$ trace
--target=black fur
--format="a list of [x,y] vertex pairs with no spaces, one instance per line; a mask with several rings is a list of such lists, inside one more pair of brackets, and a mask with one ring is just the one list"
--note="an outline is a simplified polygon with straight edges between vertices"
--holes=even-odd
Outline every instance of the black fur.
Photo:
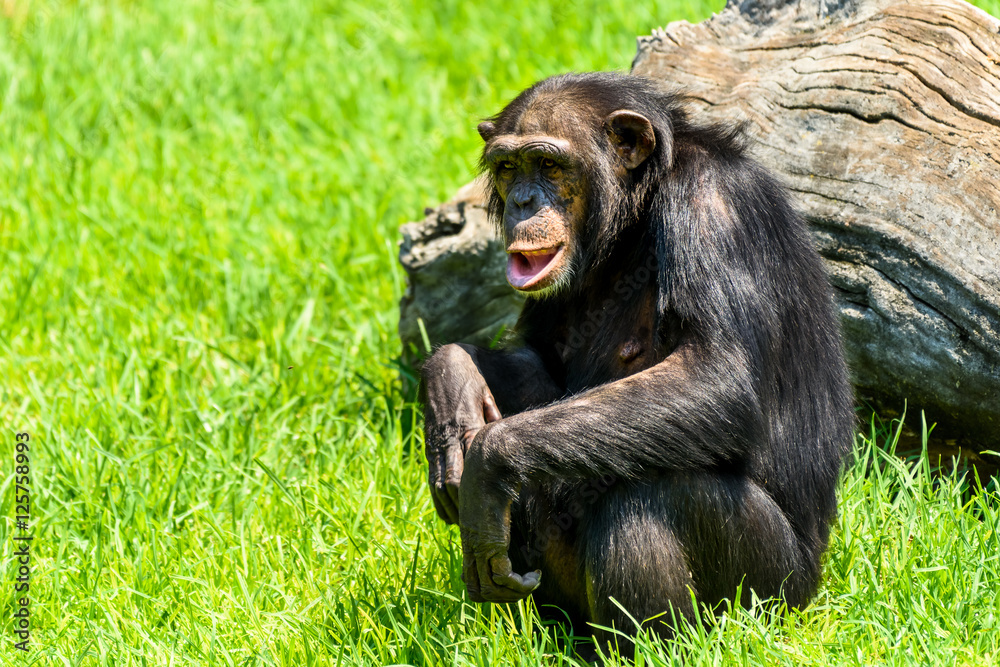
[[[474,464],[484,493],[513,499],[509,552],[516,572],[540,567],[543,579],[535,599],[557,603],[576,620],[634,629],[609,596],[641,620],[668,610],[691,617],[690,589],[707,605],[733,596],[742,583],[744,604],[751,591],[800,607],[816,590],[831,519],[835,516],[835,485],[853,434],[852,401],[829,284],[805,227],[774,178],[748,157],[741,127],[693,124],[682,109],[683,99],[642,78],[599,73],[556,76],[530,87],[492,120],[498,133],[514,133],[523,114],[550,99],[573,100],[586,119],[575,138],[589,171],[591,188],[575,280],[567,290],[527,302],[518,323],[519,349],[495,352],[463,347],[464,357],[449,345],[428,362],[424,375],[442,378],[462,363],[481,374],[505,418],[483,429],[468,447],[466,475]],[[642,113],[655,127],[656,151],[624,178],[615,175],[615,156],[601,121],[619,108]],[[618,351],[632,339],[645,350],[632,367],[621,362]],[[445,422],[447,406],[428,404],[428,422]],[[495,191],[488,202],[492,218],[499,221],[505,204]],[[461,488],[463,529],[472,491]],[[654,626],[669,636],[669,625]]]

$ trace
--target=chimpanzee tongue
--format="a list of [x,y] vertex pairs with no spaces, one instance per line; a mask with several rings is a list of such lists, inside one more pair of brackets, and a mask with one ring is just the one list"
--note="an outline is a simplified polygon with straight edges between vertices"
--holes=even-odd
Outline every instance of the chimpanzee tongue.
[[557,253],[556,249],[539,254],[512,253],[508,254],[507,277],[510,284],[516,288],[523,288],[529,286],[543,275]]

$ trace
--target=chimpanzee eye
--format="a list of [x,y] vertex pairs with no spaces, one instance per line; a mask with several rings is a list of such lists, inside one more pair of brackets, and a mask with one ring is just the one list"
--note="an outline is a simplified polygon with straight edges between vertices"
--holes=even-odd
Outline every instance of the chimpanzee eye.
[[555,167],[556,165],[555,161],[549,158],[543,158],[540,163],[542,168],[547,169]]
[[498,170],[503,171],[510,170],[514,170],[515,166],[513,162],[505,160],[498,163]]

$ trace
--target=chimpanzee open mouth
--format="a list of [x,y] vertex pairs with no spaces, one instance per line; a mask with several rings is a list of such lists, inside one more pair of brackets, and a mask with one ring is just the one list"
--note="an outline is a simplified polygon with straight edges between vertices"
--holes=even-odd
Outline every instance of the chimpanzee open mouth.
[[533,291],[548,286],[558,275],[558,268],[562,263],[565,247],[561,245],[554,248],[547,248],[508,253],[507,274],[507,279],[510,285],[516,289],[526,291]]

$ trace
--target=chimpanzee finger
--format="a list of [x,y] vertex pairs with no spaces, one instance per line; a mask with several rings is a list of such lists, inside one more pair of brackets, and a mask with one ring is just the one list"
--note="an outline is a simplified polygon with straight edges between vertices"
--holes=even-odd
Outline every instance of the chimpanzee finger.
[[444,504],[448,512],[448,516],[447,523],[455,525],[458,525],[460,519],[459,508],[457,502],[457,497],[449,492],[449,494],[445,496],[446,500]]
[[497,601],[493,593],[496,588],[492,583],[491,574],[489,570],[489,560],[485,558],[480,558],[476,557],[474,561],[481,591],[485,599],[492,602]]
[[488,601],[496,603],[515,603],[524,599],[528,596],[528,593],[519,593],[505,587],[499,586],[493,586],[490,590]]
[[483,399],[483,413],[485,421],[489,423],[501,420],[502,416],[496,404],[494,397],[488,388],[486,388]]
[[[497,603],[505,603],[516,602],[527,596],[533,588],[523,592],[504,585],[495,584],[491,570],[491,564],[495,559],[483,559],[476,561],[478,572],[481,597],[485,600]],[[501,558],[509,563],[505,556]]]
[[428,483],[433,493],[433,491],[441,481],[441,456],[429,452],[427,456],[428,464]]
[[449,524],[457,524],[457,508],[448,507],[447,501],[443,501],[442,498],[447,498],[446,494],[439,493],[437,490],[432,488],[431,496],[436,510],[440,518]]
[[447,510],[448,514],[447,524],[458,524],[460,515],[459,514],[457,495],[450,489],[447,485],[442,493],[442,503]]
[[431,497],[436,510],[441,519],[448,521],[448,515],[439,497],[440,475],[440,457],[428,454],[428,483]]
[[475,566],[475,560],[468,556],[463,557],[463,566],[462,579],[466,586],[470,599],[475,602],[485,602],[486,600],[482,595],[479,578]]
[[506,555],[490,559],[490,565],[493,573],[492,580],[496,585],[509,589],[516,593],[521,597],[528,595],[540,585],[541,571],[537,570],[521,575],[513,572],[510,559]]
[[446,523],[453,524],[457,523],[457,507],[448,496],[444,484],[444,458],[439,452],[428,456],[429,470],[429,484],[432,500],[438,514]]
[[464,469],[464,455],[460,447],[452,447],[445,453],[444,474],[444,491],[448,498],[449,504],[454,510],[456,524],[458,519],[460,483]]
[[436,494],[440,503],[444,509],[446,514],[445,519],[447,523],[457,525],[459,522],[459,507],[457,503],[457,497],[451,493],[448,484],[436,489]]
[[515,591],[509,588],[491,583],[487,586],[483,586],[481,596],[486,601],[497,603],[514,603],[526,598],[530,594]]

